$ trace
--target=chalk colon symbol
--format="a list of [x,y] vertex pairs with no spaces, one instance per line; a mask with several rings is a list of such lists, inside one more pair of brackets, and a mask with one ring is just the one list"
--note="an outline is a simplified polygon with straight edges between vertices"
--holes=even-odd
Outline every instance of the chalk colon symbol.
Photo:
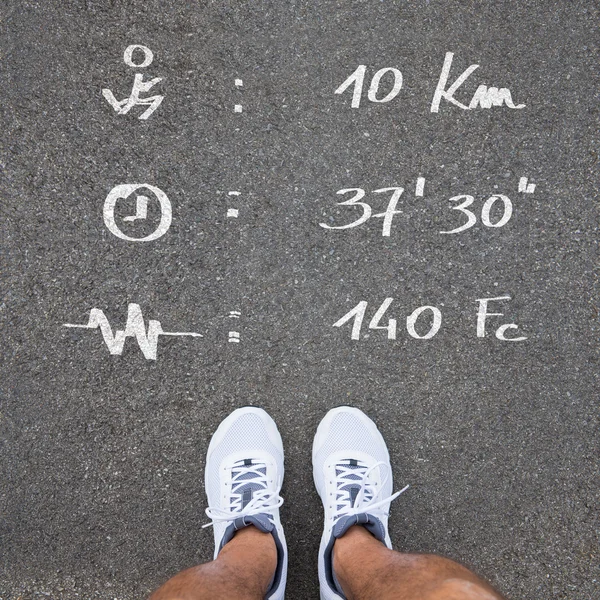
[[[240,333],[237,331],[228,331],[228,343],[240,343]],[[238,319],[241,317],[241,312],[234,310],[229,312],[229,318]]]

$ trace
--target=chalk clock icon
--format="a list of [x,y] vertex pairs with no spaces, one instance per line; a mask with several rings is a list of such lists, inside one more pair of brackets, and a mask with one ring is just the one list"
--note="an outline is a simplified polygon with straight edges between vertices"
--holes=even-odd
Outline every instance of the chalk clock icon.
[[[157,240],[167,232],[171,224],[172,218],[172,206],[165,192],[153,185],[143,183],[141,184],[123,184],[115,186],[109,193],[104,203],[103,214],[105,225],[112,234],[119,238],[127,241],[146,242]],[[151,194],[160,206],[160,222],[152,233],[143,237],[132,237],[124,233],[117,224],[115,218],[115,208],[118,201],[127,198],[139,189],[135,202],[136,210],[135,214],[124,217],[122,221],[131,222],[147,219],[148,205],[152,198],[145,194]]]

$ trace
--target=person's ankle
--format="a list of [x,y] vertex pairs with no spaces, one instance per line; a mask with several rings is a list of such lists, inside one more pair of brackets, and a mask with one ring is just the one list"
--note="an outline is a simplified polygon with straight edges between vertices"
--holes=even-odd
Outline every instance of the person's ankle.
[[352,570],[360,556],[364,556],[365,549],[370,553],[387,549],[385,545],[374,537],[366,528],[360,525],[356,525],[349,528],[346,533],[335,541],[332,554],[332,567],[337,579],[341,582],[345,579],[344,574],[346,569]]
[[353,525],[341,536],[337,538],[334,545],[334,549],[339,548],[349,548],[357,544],[374,544],[385,548],[385,545],[381,542],[362,525]]
[[270,573],[269,578],[269,582],[277,566],[277,548],[272,534],[263,532],[251,525],[237,531],[232,539],[224,545],[218,557],[228,560],[244,561],[259,567]]

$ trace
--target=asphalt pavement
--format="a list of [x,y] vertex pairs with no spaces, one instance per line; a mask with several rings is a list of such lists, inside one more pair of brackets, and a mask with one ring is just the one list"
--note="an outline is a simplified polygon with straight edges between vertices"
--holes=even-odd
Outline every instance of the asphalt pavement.
[[318,598],[317,563],[322,508],[312,482],[311,445],[316,426],[329,409],[344,403],[362,408],[377,423],[389,445],[396,489],[411,486],[392,506],[390,532],[396,550],[439,553],[463,562],[514,600],[589,600],[600,596],[598,516],[598,4],[592,1],[256,1],[165,2],[157,0],[7,1],[0,9],[1,154],[0,239],[0,600],[142,599],[175,572],[213,557],[212,531],[200,527],[207,522],[203,472],[209,437],[229,411],[247,404],[264,407],[279,425],[287,453],[282,513],[290,554],[287,599]]

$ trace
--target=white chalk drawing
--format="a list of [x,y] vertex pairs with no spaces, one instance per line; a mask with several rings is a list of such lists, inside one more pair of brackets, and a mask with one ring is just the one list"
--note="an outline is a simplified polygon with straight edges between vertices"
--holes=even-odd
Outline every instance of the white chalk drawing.
[[[442,321],[442,315],[439,309],[433,306],[422,306],[413,311],[406,319],[406,328],[409,335],[415,339],[430,339],[434,337],[440,329]],[[368,304],[366,301],[361,301],[333,325],[335,327],[340,327],[349,321],[354,319],[351,335],[351,339],[356,340],[360,339],[362,325]],[[387,330],[387,338],[395,341],[397,332],[397,323],[396,319],[389,319],[387,325],[379,325],[394,298],[387,297],[378,309],[369,323],[368,328],[374,330]],[[420,315],[427,310],[432,312],[433,320],[429,330],[424,336],[416,332],[415,325]]]
[[[435,337],[442,327],[442,311],[436,306],[424,305],[413,310],[406,318],[406,331],[411,338],[421,340],[429,340]],[[361,301],[347,313],[334,323],[333,327],[340,327],[352,321],[351,340],[360,340],[362,328],[368,305],[368,301]],[[387,325],[380,324],[394,299],[388,296],[377,310],[367,326],[369,330],[387,330],[387,339],[395,340],[397,336],[397,320],[389,317]],[[479,306],[477,314],[477,337],[485,337],[485,328],[487,316],[502,316],[502,313],[495,313],[487,312],[488,303],[492,301],[510,300],[510,296],[477,299]],[[495,332],[497,340],[514,342],[527,340],[525,336],[509,338],[505,336],[505,332],[510,329],[519,329],[515,323],[500,325]]]
[[[355,210],[359,208],[363,211],[354,221],[341,225],[334,225],[323,222],[319,223],[320,227],[330,230],[344,230],[354,228],[364,224],[372,217],[378,217],[383,218],[382,237],[390,237],[392,225],[395,216],[404,213],[397,207],[405,188],[399,187],[390,187],[374,190],[370,193],[376,194],[383,193],[392,193],[387,208],[381,213],[373,214],[373,209],[370,203],[363,201],[367,193],[364,188],[346,188],[335,192],[339,195],[353,194],[352,198],[337,203],[338,206],[348,206]],[[493,194],[486,199],[482,206],[480,219],[483,226],[490,228],[502,228],[511,220],[513,213],[513,204],[510,198],[503,194]],[[440,234],[455,234],[463,232],[474,226],[479,221],[474,211],[467,209],[476,201],[472,195],[462,194],[450,198],[448,202],[460,204],[449,208],[465,215],[466,221],[453,229],[449,230],[439,231]],[[424,177],[418,177],[415,190],[415,197],[423,197],[426,181]],[[532,193],[535,188],[535,184],[527,184],[527,178],[521,178],[519,185],[519,190],[525,193]],[[332,222],[334,217],[329,217]]]
[[[228,343],[240,343],[240,333],[237,331],[228,331]],[[229,312],[228,317],[234,319],[240,319],[241,315],[241,311],[233,310]]]
[[131,337],[135,338],[144,357],[149,360],[156,360],[158,339],[159,335],[168,336],[204,337],[200,334],[191,332],[167,332],[163,331],[161,324],[158,320],[148,320],[148,330],[146,329],[141,309],[138,304],[130,303],[128,307],[126,326],[124,330],[116,330],[113,335],[111,326],[103,311],[96,308],[91,309],[87,324],[66,324],[62,325],[69,328],[100,329],[105,343],[111,355],[122,355],[126,338]]
[[[406,327],[410,336],[416,339],[430,339],[434,337],[440,329],[442,320],[442,316],[441,312],[437,307],[426,305],[427,306],[422,306],[414,310],[406,319]],[[418,318],[424,311],[431,311],[433,319],[430,329],[426,334],[421,335],[416,332],[415,326]]]
[[[367,97],[370,102],[377,103],[385,103],[389,102],[397,96],[401,89],[403,84],[403,78],[402,74],[397,68],[387,67],[381,69],[376,72],[372,79],[367,93]],[[351,104],[351,108],[359,108],[363,92],[364,82],[367,66],[365,65],[359,65],[355,71],[335,90],[334,94],[342,94],[354,84],[354,87]],[[378,97],[380,83],[383,77],[390,72],[393,79],[393,85],[389,92],[383,97]]]
[[434,93],[430,110],[433,113],[438,113],[442,99],[464,110],[470,110],[478,108],[487,109],[505,106],[511,109],[521,109],[525,108],[525,104],[514,104],[509,88],[488,87],[485,85],[480,85],[475,92],[469,104],[467,105],[457,100],[454,95],[477,68],[480,66],[476,64],[470,65],[448,88],[447,86],[454,55],[452,52],[447,52],[445,56],[443,67],[437,86]]
[[[234,81],[235,86],[238,88],[242,88],[243,86],[243,81],[242,79],[236,78]],[[242,113],[243,109],[243,108],[241,104],[235,104],[234,107],[234,112],[237,113]]]
[[[144,68],[149,66],[153,61],[154,56],[151,50],[145,46],[141,45],[131,45],[126,48],[124,55],[124,61],[127,66],[135,68]],[[142,52],[144,56],[142,62],[138,64],[133,61],[133,53],[137,50]]]
[[[140,95],[146,93],[163,79],[162,76],[144,81],[144,76],[141,72],[134,75],[134,83],[129,97],[118,101],[111,90],[107,88],[102,89],[102,93],[104,97],[118,114],[122,115],[127,114],[134,106],[149,106],[138,118],[142,120],[147,120],[161,104],[164,98],[161,94],[149,97],[143,97]],[[144,68],[150,65],[153,60],[153,54],[150,49],[145,46],[139,45],[131,45],[125,50],[124,57],[124,61],[128,66],[136,68]],[[135,51],[143,52],[143,60],[139,63],[133,62],[133,55]]]
[[[238,218],[239,214],[239,210],[234,208],[228,208],[227,213],[227,218]],[[229,191],[227,196],[231,196],[235,197],[240,196],[241,193],[238,191]]]
[[[506,296],[483,298],[475,300],[479,303],[477,315],[477,338],[484,338],[486,334],[485,330],[487,317],[490,316],[503,316],[503,313],[492,313],[487,311],[489,302],[495,301],[511,300],[511,296]],[[519,329],[517,325],[513,323],[511,324],[504,324],[497,328],[495,333],[497,340],[515,342],[527,340],[525,336],[508,338],[505,336],[505,332],[510,329],[514,330]]]
[[[168,231],[172,221],[172,206],[166,194],[158,187],[143,183],[141,184],[121,184],[114,187],[109,193],[104,203],[103,214],[105,224],[109,231],[119,238],[128,241],[146,242],[158,239]],[[117,201],[128,197],[138,189],[152,192],[160,205],[161,219],[156,229],[150,234],[143,237],[132,237],[125,234],[116,223],[114,214]],[[146,219],[149,200],[148,196],[139,194],[136,199],[136,211],[135,215],[124,217],[124,221],[132,222],[141,219]]]
[[536,184],[528,183],[528,177],[521,177],[519,181],[518,190],[521,193],[533,194],[536,188]]
[[[458,107],[463,110],[484,109],[490,109],[496,107],[505,107],[511,109],[524,109],[526,104],[514,104],[510,88],[489,86],[483,84],[479,85],[468,104],[459,101],[455,96],[461,87],[480,65],[472,64],[449,85],[449,79],[454,53],[446,52],[442,69],[433,97],[430,109],[431,113],[438,113],[443,100]],[[374,103],[387,103],[397,97],[403,86],[403,76],[401,71],[393,67],[386,67],[377,71],[372,78],[367,93],[368,101]],[[351,108],[359,108],[362,100],[367,66],[363,64],[358,66],[353,73],[344,80],[334,92],[334,94],[344,94],[347,90],[352,89]],[[379,91],[383,81],[384,91]]]
[[138,195],[136,199],[136,214],[131,216],[127,216],[122,219],[128,222],[132,222],[139,219],[147,219],[147,211],[149,199],[147,196],[142,195]]
[[356,227],[366,222],[372,217],[379,217],[383,218],[382,236],[389,237],[391,232],[391,227],[394,216],[404,211],[396,210],[397,205],[404,189],[400,187],[391,187],[374,190],[372,193],[384,193],[393,192],[387,207],[384,212],[376,214],[372,214],[372,207],[368,203],[359,201],[367,194],[363,188],[348,188],[340,190],[336,193],[342,195],[350,193],[354,193],[354,197],[338,203],[337,205],[361,207],[363,211],[359,218],[349,224],[338,226],[333,226],[326,223],[318,223],[323,228],[333,230],[342,230]]
[[[240,79],[236,79],[234,82],[236,87],[241,88],[239,87],[244,87],[244,82]],[[236,104],[233,108],[233,112],[242,112],[242,105],[240,104]]]
[[[513,206],[509,197],[501,194],[494,194],[487,199],[484,204],[481,211],[481,220],[484,226],[491,228],[500,228],[507,224],[511,218],[513,211]],[[450,202],[454,202],[464,200],[460,205],[451,207],[452,210],[456,210],[461,212],[467,217],[467,221],[462,225],[450,231],[440,231],[439,234],[456,234],[467,230],[474,226],[477,221],[476,215],[471,211],[466,208],[474,202],[474,197],[469,195],[458,195],[449,199]],[[492,222],[490,215],[492,208],[497,201],[501,201],[503,206],[502,216],[496,222]]]

